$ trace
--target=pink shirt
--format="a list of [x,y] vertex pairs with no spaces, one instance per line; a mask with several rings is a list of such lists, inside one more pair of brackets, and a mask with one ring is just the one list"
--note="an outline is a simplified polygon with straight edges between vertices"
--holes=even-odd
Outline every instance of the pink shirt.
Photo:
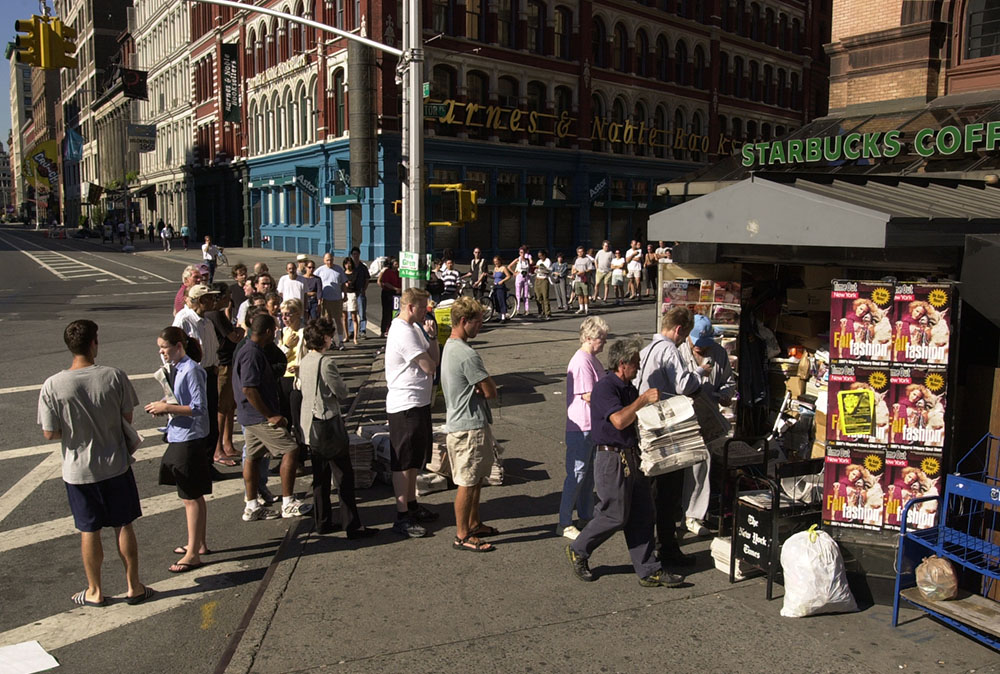
[[605,371],[603,366],[597,357],[581,349],[574,354],[568,365],[567,372],[567,431],[591,431],[591,414],[590,403],[583,399],[582,395],[591,392],[599,378]]
[[186,287],[183,283],[175,296],[174,305],[174,312],[175,314],[186,306],[185,301],[185,293]]

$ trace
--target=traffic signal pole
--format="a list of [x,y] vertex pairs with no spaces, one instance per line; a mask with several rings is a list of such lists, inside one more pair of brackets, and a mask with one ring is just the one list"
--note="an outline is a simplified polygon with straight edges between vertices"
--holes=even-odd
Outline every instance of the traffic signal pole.
[[[375,49],[400,58],[399,69],[402,74],[403,117],[401,121],[401,133],[406,171],[407,189],[403,191],[403,225],[401,235],[401,250],[417,254],[421,271],[424,271],[426,245],[424,233],[423,156],[423,101],[422,90],[424,62],[420,0],[406,0],[403,4],[403,48],[399,49],[333,26],[283,12],[231,0],[184,0],[226,6],[252,13],[259,13],[284,19],[365,44]],[[422,273],[418,279],[403,278],[404,288],[425,285]]]

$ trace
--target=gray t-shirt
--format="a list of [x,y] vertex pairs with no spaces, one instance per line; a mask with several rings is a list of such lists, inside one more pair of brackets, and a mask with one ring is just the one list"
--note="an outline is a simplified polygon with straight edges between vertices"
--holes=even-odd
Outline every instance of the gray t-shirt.
[[603,273],[611,271],[611,262],[614,256],[612,251],[599,250],[595,256],[597,270]]
[[478,353],[463,340],[453,338],[447,340],[442,354],[441,369],[441,384],[447,408],[446,427],[449,432],[467,431],[482,428],[493,422],[492,414],[487,401],[483,396],[475,392],[475,386],[489,376]]
[[133,460],[127,449],[122,427],[122,416],[131,412],[139,402],[133,386],[124,372],[116,368],[95,365],[75,370],[65,370],[48,378],[41,388],[38,406],[38,422],[43,430],[61,433],[63,463],[62,472],[64,481],[70,484],[90,484],[116,477],[126,472]]

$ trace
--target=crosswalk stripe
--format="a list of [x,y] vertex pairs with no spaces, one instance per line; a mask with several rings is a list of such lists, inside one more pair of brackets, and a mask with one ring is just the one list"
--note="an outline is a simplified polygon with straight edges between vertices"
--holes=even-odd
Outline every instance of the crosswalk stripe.
[[47,480],[61,474],[61,455],[54,452],[42,460],[38,465],[26,474],[6,492],[0,498],[0,523],[36,489]]
[[[74,525],[73,517],[69,516],[6,531],[0,538],[0,553],[71,535],[78,533]],[[183,508],[183,503],[176,493],[167,493],[141,500],[142,512],[144,516],[151,516]],[[242,479],[232,479],[213,483],[213,494],[204,496],[207,502],[226,498],[244,492],[244,484]],[[242,510],[223,517],[238,518]]]
[[[4,388],[0,388],[0,395],[5,394],[26,392],[40,390],[43,384],[33,384],[31,385],[19,386]],[[139,374],[135,374],[127,375],[131,381],[150,379],[154,377],[154,373],[141,373]],[[90,297],[88,296],[80,296],[83,297]]]
[[[57,259],[68,260],[76,263],[79,267],[83,267],[98,271],[102,274],[113,277],[130,285],[136,285],[136,282],[115,273],[72,258],[64,254],[53,251],[45,251],[47,259],[50,261]],[[62,280],[68,280],[64,274],[56,270],[40,257],[22,248],[8,238],[0,236],[0,240],[6,243],[25,255],[50,272]]]
[[[0,451],[0,460],[19,458],[36,455],[52,453],[60,449],[61,443],[56,442],[39,445],[9,450]],[[158,430],[154,428],[139,430],[139,435],[145,438],[154,437],[162,434]],[[13,391],[8,391],[0,390],[0,393]],[[132,380],[138,377],[131,377]]]
[[[0,633],[0,647],[29,641],[36,640],[46,649],[52,651],[133,623],[141,621],[191,603],[200,602],[224,589],[237,586],[228,575],[247,569],[246,562],[231,561],[210,564],[197,571],[171,577],[151,585],[158,594],[140,605],[131,606],[126,603],[123,595],[103,608],[79,607]],[[66,605],[70,603],[67,596]]]

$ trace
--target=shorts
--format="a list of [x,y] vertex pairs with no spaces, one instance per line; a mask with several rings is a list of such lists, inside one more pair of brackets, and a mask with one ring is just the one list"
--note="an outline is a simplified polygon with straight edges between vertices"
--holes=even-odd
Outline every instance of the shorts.
[[494,442],[490,426],[487,424],[484,428],[448,433],[447,438],[447,447],[448,457],[451,468],[451,476],[456,485],[466,487],[474,487],[480,485],[483,479],[489,476],[494,460],[493,446]]
[[76,528],[82,532],[95,532],[105,527],[119,528],[127,525],[142,515],[136,483],[130,467],[124,474],[95,483],[87,484],[73,484],[65,483],[70,507]]
[[430,405],[412,408],[400,412],[388,413],[388,419],[390,442],[390,469],[395,472],[411,469],[422,469],[430,459],[433,436]]
[[349,292],[346,295],[346,300],[344,306],[345,311],[349,313],[355,313],[358,311],[357,294]]
[[631,279],[641,279],[641,271],[630,271],[627,276]]
[[227,415],[231,415],[236,411],[236,406],[232,384],[232,365],[219,365],[217,378],[218,384],[218,413]]
[[584,297],[589,296],[589,286],[586,282],[578,281],[573,282],[573,292],[579,297]]
[[193,500],[212,492],[211,468],[212,456],[207,447],[207,437],[194,440],[169,443],[161,461],[159,472],[159,484],[176,486],[178,495],[182,499]]
[[258,459],[266,453],[275,458],[279,458],[290,452],[298,451],[298,445],[292,436],[287,426],[272,428],[267,422],[242,427],[246,444],[246,458],[251,459]]
[[595,282],[594,286],[596,290],[602,283],[607,283],[607,280],[611,273],[610,271],[597,271],[595,277]]

